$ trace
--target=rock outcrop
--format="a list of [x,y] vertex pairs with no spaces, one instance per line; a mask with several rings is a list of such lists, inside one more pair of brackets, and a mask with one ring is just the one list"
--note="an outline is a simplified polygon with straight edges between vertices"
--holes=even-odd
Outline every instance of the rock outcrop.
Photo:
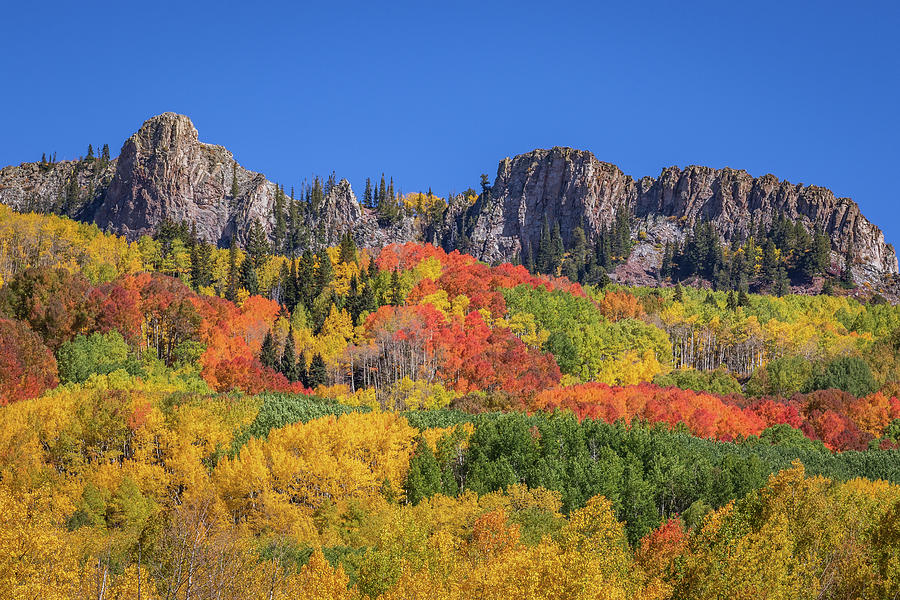
[[664,169],[658,178],[646,177],[636,181],[611,164],[599,161],[589,152],[564,147],[538,150],[501,161],[489,201],[475,205],[468,212],[472,252],[484,260],[491,262],[514,259],[529,245],[536,249],[545,218],[550,224],[559,223],[563,239],[568,243],[573,228],[581,226],[591,241],[603,228],[610,226],[620,205],[628,206],[634,217],[634,234],[642,233],[649,243],[655,244],[683,236],[698,220],[711,221],[724,240],[745,239],[762,224],[768,225],[781,214],[794,221],[800,221],[811,231],[821,231],[830,236],[835,253],[851,252],[859,270],[880,274],[897,274],[898,264],[894,248],[886,243],[880,229],[865,218],[851,199],[835,197],[829,189],[780,181],[772,175],[754,178],[745,171],[692,166],[682,169],[675,167]]
[[[468,252],[487,262],[515,260],[538,244],[544,222],[558,224],[566,244],[577,226],[582,226],[590,242],[612,223],[620,206],[633,214],[633,233],[638,241],[633,254],[640,264],[618,269],[618,280],[650,283],[659,264],[659,249],[666,240],[681,239],[698,220],[711,221],[724,240],[741,239],[781,215],[829,235],[836,258],[848,250],[855,260],[854,274],[863,282],[898,273],[897,256],[879,229],[862,215],[854,201],[836,197],[826,188],[787,183],[770,175],[754,178],[744,171],[693,166],[665,168],[659,176],[634,179],[612,164],[598,161],[590,152],[560,147],[535,151],[501,160],[491,192],[472,204],[462,196],[451,198],[442,223],[430,223],[426,230],[409,214],[389,226],[381,226],[372,210],[362,207],[346,179],[326,186],[324,196],[297,211],[304,233],[303,245],[336,244],[344,232],[350,230],[359,246],[377,248],[392,242],[426,241]],[[242,242],[256,219],[274,236],[277,186],[262,175],[241,167],[226,148],[200,142],[196,128],[186,116],[166,112],[148,120],[125,142],[117,159],[30,163],[0,169],[0,201],[22,211],[54,212],[89,221],[133,239],[156,228],[164,219],[192,222],[202,238],[225,246],[234,235]]]

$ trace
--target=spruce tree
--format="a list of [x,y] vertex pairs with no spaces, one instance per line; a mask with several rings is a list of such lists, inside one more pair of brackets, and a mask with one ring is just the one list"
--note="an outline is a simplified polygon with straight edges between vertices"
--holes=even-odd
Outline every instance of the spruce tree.
[[330,257],[327,251],[323,250],[315,256],[317,265],[316,269],[315,288],[315,296],[321,294],[334,279],[334,272]]
[[248,235],[247,246],[247,251],[255,266],[260,266],[268,255],[270,251],[267,235],[263,226],[258,218],[253,221]]
[[192,245],[190,254],[191,266],[191,283],[195,290],[211,285],[213,276],[213,246],[205,241],[198,241]]
[[328,385],[328,377],[326,365],[322,357],[318,352],[313,357],[310,364],[308,374],[308,387],[314,389],[321,385]]
[[274,239],[273,246],[273,250],[276,254],[282,251],[287,231],[285,197],[283,187],[276,185],[276,190],[273,208],[275,225],[273,235]]
[[303,386],[309,388],[309,380],[308,376],[306,355],[304,350],[301,350],[296,363],[296,372],[295,370],[296,381],[300,382]]
[[87,153],[86,160],[92,160],[96,157],[94,157],[94,152],[93,148],[91,144],[89,144]]
[[367,177],[364,191],[363,200],[363,207],[371,209],[373,205],[373,193],[371,179]]
[[390,285],[390,298],[388,299],[388,303],[395,306],[399,306],[403,301],[403,297],[400,282],[399,269],[392,270]]
[[415,452],[409,463],[409,471],[404,486],[405,495],[408,502],[414,505],[442,491],[442,484],[441,471],[434,453],[424,438],[419,434],[417,441]]
[[284,348],[280,362],[279,371],[291,382],[297,381],[296,372],[297,365],[295,344],[292,327],[290,328],[285,342]]
[[104,144],[102,148],[101,155],[101,161],[103,162],[104,166],[110,162],[110,150],[108,144]]
[[239,273],[237,261],[238,255],[238,249],[235,235],[233,233],[230,240],[229,257],[229,266],[225,294],[226,299],[233,302],[237,301],[237,294],[239,282]]
[[346,264],[358,262],[357,255],[357,247],[352,235],[349,230],[342,235],[340,243],[340,248],[339,261]]
[[271,330],[268,330],[262,344],[260,352],[260,363],[266,367],[274,369],[278,366],[279,360],[275,343],[274,337]]
[[726,309],[730,311],[736,310],[738,306],[737,299],[733,290],[730,290],[727,296],[726,305]]
[[673,300],[680,303],[684,301],[684,298],[682,286],[681,287],[680,283],[675,285]]
[[240,275],[240,286],[244,289],[251,295],[257,295],[259,291],[257,272],[252,260],[249,256],[246,256],[241,264]]

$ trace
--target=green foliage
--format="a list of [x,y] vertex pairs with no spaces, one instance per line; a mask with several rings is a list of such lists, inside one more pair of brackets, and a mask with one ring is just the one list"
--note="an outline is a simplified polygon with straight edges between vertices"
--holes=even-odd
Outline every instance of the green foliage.
[[726,370],[722,368],[711,371],[700,371],[688,368],[681,368],[664,375],[657,375],[652,382],[660,387],[674,387],[723,395],[732,394],[739,394],[743,391],[737,379]]
[[370,412],[368,407],[353,407],[340,404],[334,401],[311,396],[288,394],[263,394],[258,397],[262,402],[257,415],[253,422],[235,438],[233,449],[234,454],[251,438],[267,438],[270,430],[280,428],[290,424],[301,422],[305,423],[311,420],[331,415],[336,416],[352,412]]
[[724,443],[692,437],[686,430],[671,430],[663,425],[608,423],[587,419],[579,423],[573,415],[539,413],[528,417],[521,413],[499,414],[488,413],[475,418],[476,427],[460,465],[438,462],[444,475],[454,477],[460,488],[483,493],[499,490],[518,483],[560,491],[565,513],[581,507],[591,497],[600,493],[612,502],[619,518],[626,521],[626,530],[632,543],[671,516],[684,513],[699,501],[695,513],[703,506],[717,508],[764,485],[769,475],[790,467],[793,460],[800,458],[809,474],[821,474],[840,481],[861,477],[900,482],[900,451],[880,451],[831,453],[821,443],[808,440],[799,432],[783,425],[767,429],[761,436],[738,443]]
[[114,330],[105,334],[95,333],[88,336],[79,335],[69,342],[63,343],[59,350],[57,362],[61,383],[81,383],[94,374],[107,374],[122,368],[131,374],[140,372],[140,367],[130,354],[130,349],[119,332]]
[[812,381],[812,389],[825,389],[836,388],[850,393],[859,397],[867,395],[877,390],[878,386],[867,363],[859,357],[839,357],[826,365],[823,371],[815,376]]

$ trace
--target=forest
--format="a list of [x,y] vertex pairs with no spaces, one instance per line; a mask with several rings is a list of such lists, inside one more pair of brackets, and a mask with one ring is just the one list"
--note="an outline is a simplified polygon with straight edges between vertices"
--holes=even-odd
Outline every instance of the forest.
[[[681,246],[662,252],[674,285],[649,288],[612,285],[605,270],[629,249],[627,214],[621,213],[595,249],[565,247],[547,222],[547,240],[520,264],[484,265],[468,255],[427,244],[391,244],[375,252],[358,248],[348,233],[337,246],[286,244],[292,230],[288,218],[273,245],[260,225],[249,232],[246,244],[220,248],[201,240],[188,224],[171,222],[133,242],[66,218],[17,212],[0,205],[0,588],[8,598],[323,598],[386,599],[451,598],[895,598],[900,589],[900,309],[879,299],[862,302],[844,293],[839,278],[830,292],[812,296],[786,294],[787,280],[820,276],[825,268],[821,238],[777,220],[761,246],[752,240],[723,250],[700,225]],[[380,181],[364,198],[389,216],[393,185]],[[697,276],[722,283],[710,289],[677,284]],[[435,199],[418,194],[424,215]]]

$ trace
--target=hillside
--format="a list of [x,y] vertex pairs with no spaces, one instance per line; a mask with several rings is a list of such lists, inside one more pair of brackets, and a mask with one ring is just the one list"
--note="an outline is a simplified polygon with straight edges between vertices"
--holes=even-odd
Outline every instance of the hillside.
[[376,252],[358,248],[349,234],[335,245],[288,260],[260,241],[220,250],[186,226],[169,223],[133,241],[63,217],[18,213],[0,206],[0,547],[0,592],[4,597],[229,599],[302,597],[315,599],[625,597],[665,599],[761,596],[774,590],[789,598],[891,597],[900,591],[895,565],[897,509],[900,504],[900,307],[833,296],[773,296],[672,287],[584,286],[506,263],[495,266],[428,244],[389,244]]
[[[401,198],[383,179],[358,197],[347,181],[315,180],[296,194],[239,165],[227,149],[200,142],[197,130],[186,116],[167,113],[151,118],[124,143],[117,159],[105,155],[74,161],[28,163],[0,170],[0,202],[16,209],[64,214],[137,239],[168,221],[192,223],[201,239],[226,247],[233,235],[244,245],[258,222],[271,243],[288,254],[337,243],[343,231],[350,231],[359,247],[378,249],[390,243],[431,242],[448,250],[459,249],[489,263],[508,261],[533,265],[543,238],[558,226],[562,252],[577,252],[579,242],[593,250],[614,234],[632,241],[600,266],[620,283],[655,285],[672,277],[665,270],[666,245],[686,245],[700,224],[709,224],[718,242],[733,252],[753,239],[760,254],[781,219],[803,230],[810,239],[807,244],[775,240],[790,285],[797,292],[821,290],[822,278],[836,278],[845,269],[849,279],[894,298],[890,285],[898,271],[895,251],[851,199],[836,198],[828,189],[780,181],[770,175],[754,178],[743,171],[701,167],[667,168],[657,177],[631,178],[611,164],[600,162],[589,152],[565,148],[535,151],[500,161],[494,185],[486,185],[480,194],[443,198],[417,193]],[[805,269],[799,264],[817,232],[824,237],[824,256],[816,269]],[[721,286],[731,265],[728,251],[700,277]],[[737,274],[729,284],[733,289],[775,286],[775,275],[762,282]],[[621,210],[628,219],[616,221]]]

